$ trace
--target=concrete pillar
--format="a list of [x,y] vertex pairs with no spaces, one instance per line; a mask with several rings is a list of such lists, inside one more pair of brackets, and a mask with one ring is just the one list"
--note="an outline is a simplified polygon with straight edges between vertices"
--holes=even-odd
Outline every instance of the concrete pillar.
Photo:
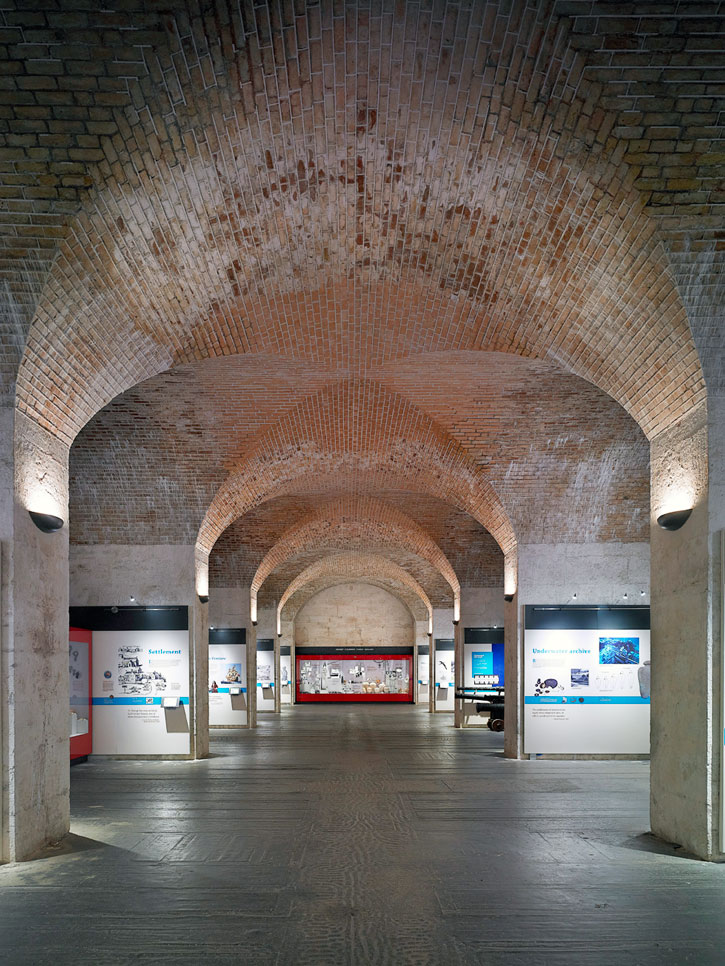
[[[1,667],[2,741],[2,859],[26,860],[46,844],[64,837],[69,828],[69,725],[68,618],[68,448],[23,415],[0,409],[0,538],[2,542],[2,659]],[[55,533],[41,533],[29,518],[29,508],[61,517],[67,525]]]
[[[504,600],[504,669],[505,681],[504,704],[504,754],[506,758],[517,759],[523,758],[523,608],[519,607],[518,593],[514,592],[511,601]],[[518,578],[517,568],[514,562],[512,569]],[[517,578],[514,586],[518,586]]]
[[281,664],[280,657],[281,635],[276,634],[274,638],[274,709],[275,713],[281,713]]
[[456,698],[455,694],[459,689],[463,687],[464,677],[464,665],[463,628],[460,622],[454,622],[454,726],[460,729],[463,725],[463,701]]
[[435,694],[436,690],[435,673],[436,664],[435,643],[435,637],[431,636],[429,639],[429,696],[428,707],[429,713],[435,713]]
[[248,706],[248,726],[251,728],[257,728],[257,629],[256,624],[250,623],[247,628],[247,684]]
[[206,758],[209,754],[209,699],[208,695],[209,683],[208,661],[209,649],[209,605],[197,599],[189,608],[190,665],[191,677],[191,690],[190,699],[193,703],[190,714],[192,732],[191,737],[191,754],[194,759]]
[[[651,442],[651,472],[652,665],[651,678],[651,826],[654,833],[706,859],[723,859],[721,837],[722,781],[722,582],[720,533],[725,527],[725,399],[711,397],[709,403]],[[663,530],[655,523],[658,514],[692,506],[691,518],[676,533]]]

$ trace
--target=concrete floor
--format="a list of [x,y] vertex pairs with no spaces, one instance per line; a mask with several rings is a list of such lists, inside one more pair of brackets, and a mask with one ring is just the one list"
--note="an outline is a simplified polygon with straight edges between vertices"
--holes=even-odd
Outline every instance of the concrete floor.
[[365,964],[482,964],[500,966],[725,964],[725,868],[689,859],[647,835],[648,766],[639,762],[512,762],[502,759],[502,737],[480,730],[454,731],[450,717],[412,708],[355,705],[287,709],[280,718],[262,715],[258,732],[224,731],[212,740],[213,757],[203,762],[93,762],[72,769],[73,838],[46,859],[0,869],[0,963],[13,964],[263,964],[358,966]]

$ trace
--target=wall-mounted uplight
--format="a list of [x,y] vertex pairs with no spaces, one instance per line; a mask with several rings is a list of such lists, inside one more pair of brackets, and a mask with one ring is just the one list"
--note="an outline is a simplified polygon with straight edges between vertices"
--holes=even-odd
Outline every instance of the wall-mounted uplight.
[[45,533],[50,533],[58,531],[64,526],[64,520],[56,515],[29,510],[29,514],[33,522],[39,530]]
[[209,602],[209,596],[207,595],[203,595],[199,594],[198,597],[199,601],[203,604],[205,604]]
[[664,513],[657,517],[657,523],[663,529],[669,531],[674,531],[678,530],[684,525],[691,515],[692,508],[678,510]]
[[512,602],[514,598],[514,594],[504,594],[504,600],[507,602]]

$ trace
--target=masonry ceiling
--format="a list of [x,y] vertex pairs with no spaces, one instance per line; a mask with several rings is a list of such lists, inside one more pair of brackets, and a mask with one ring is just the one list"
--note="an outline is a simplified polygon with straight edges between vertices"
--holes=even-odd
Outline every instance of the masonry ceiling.
[[[71,534],[75,543],[194,542],[211,557],[212,578],[250,573],[288,530],[343,494],[375,498],[418,522],[464,582],[486,582],[515,540],[645,540],[649,521],[647,442],[723,384],[722,348],[725,67],[725,14],[717,2],[377,2],[166,3],[135,0],[94,9],[82,0],[43,6],[18,2],[0,10],[0,42],[7,53],[0,82],[0,325],[5,396],[72,449]],[[309,564],[303,553],[269,578],[274,586]],[[435,577],[417,564],[421,584],[436,594]]]

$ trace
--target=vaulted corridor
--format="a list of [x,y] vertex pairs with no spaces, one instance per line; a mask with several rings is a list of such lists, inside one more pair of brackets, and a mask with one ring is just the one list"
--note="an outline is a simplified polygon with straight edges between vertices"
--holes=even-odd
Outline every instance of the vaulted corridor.
[[719,866],[689,858],[648,835],[648,764],[638,761],[513,761],[502,758],[502,737],[485,730],[454,731],[446,718],[409,706],[365,706],[286,709],[280,716],[262,715],[257,731],[230,730],[212,737],[212,758],[200,761],[98,761],[72,769],[72,836],[67,846],[40,861],[0,868],[0,961],[33,964],[218,963],[366,966],[370,964],[449,964],[499,966],[580,964],[659,966],[722,964],[725,886]]

